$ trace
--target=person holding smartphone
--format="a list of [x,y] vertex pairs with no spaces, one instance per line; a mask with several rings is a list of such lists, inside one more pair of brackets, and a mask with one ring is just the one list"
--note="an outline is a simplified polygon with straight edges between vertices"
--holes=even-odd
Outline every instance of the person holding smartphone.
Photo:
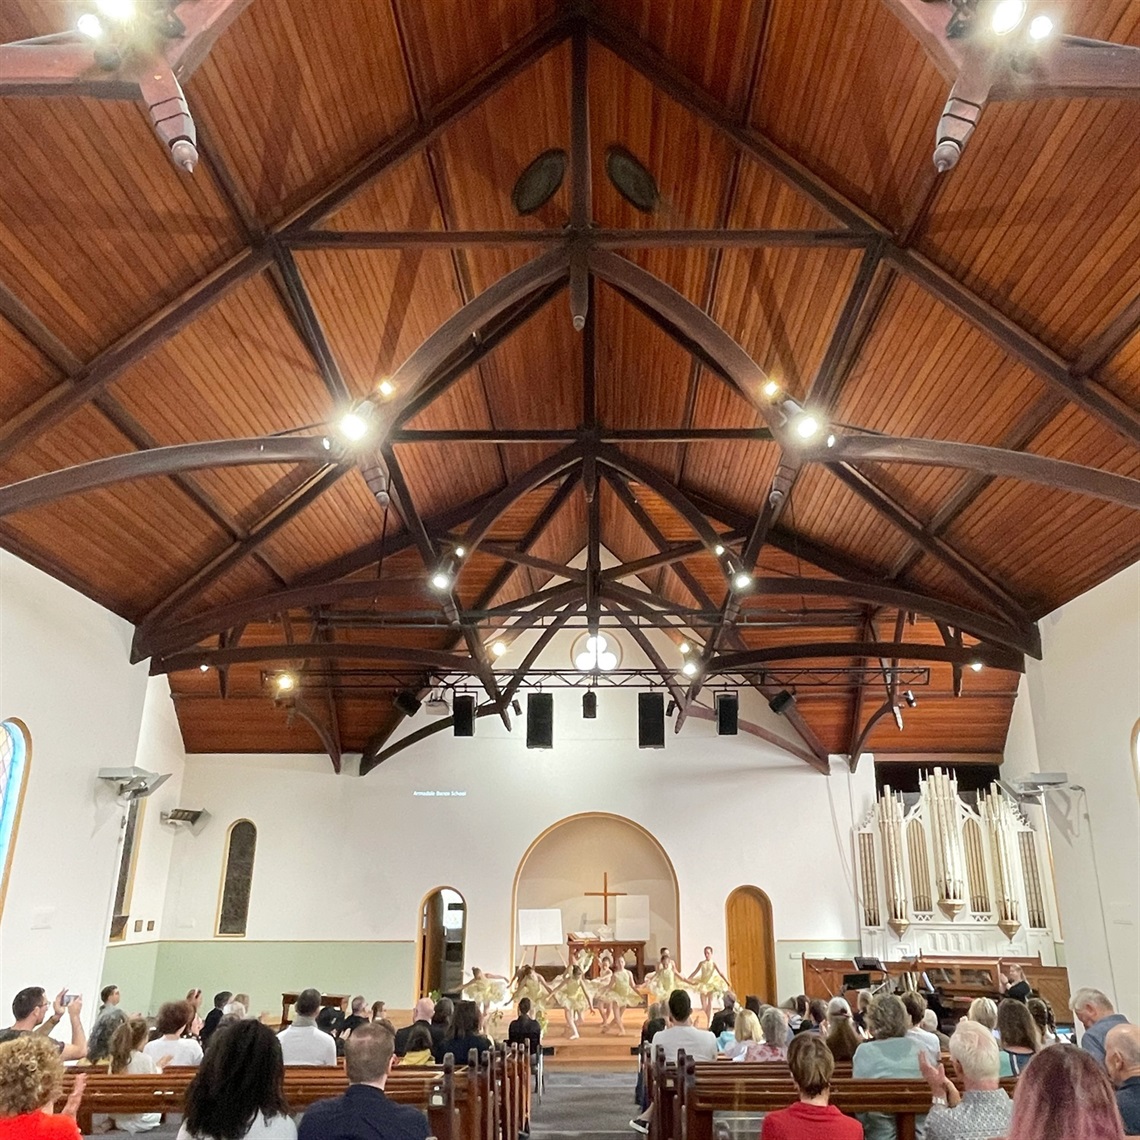
[[[87,1049],[86,1035],[81,1023],[82,996],[69,994],[66,988],[59,993],[53,1002],[49,1002],[43,987],[28,987],[18,992],[12,1003],[14,1021],[10,1027],[0,1031],[0,1044],[30,1034],[49,1035],[66,1015],[70,1020],[71,1044],[52,1039],[52,1043],[59,1051],[61,1061],[78,1060],[85,1057]],[[49,1009],[53,1010],[51,1016],[46,1016]]]

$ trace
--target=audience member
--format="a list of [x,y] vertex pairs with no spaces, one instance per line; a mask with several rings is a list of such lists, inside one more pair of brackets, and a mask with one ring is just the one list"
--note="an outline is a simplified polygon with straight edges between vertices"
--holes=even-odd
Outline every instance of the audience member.
[[848,1003],[843,997],[833,997],[829,1003],[827,1010],[828,1018],[827,1022],[826,1043],[836,1062],[850,1062],[861,1042],[860,1037],[854,1025],[852,1012]]
[[[383,1090],[394,1060],[394,1037],[378,1024],[372,1023],[358,1028],[347,1041],[345,1059],[350,1086],[342,1096],[313,1104],[304,1114],[298,1133],[300,1140],[424,1140],[430,1133],[425,1115],[414,1107],[395,1104],[386,1097]],[[472,1005],[477,1025],[478,1010],[474,1003],[460,1002],[458,1006]]]
[[1054,1011],[1046,999],[1039,997],[1031,997],[1026,1004],[1038,1027],[1044,1046],[1058,1043]]
[[926,1120],[925,1140],[988,1140],[1004,1136],[1009,1126],[1013,1104],[999,1082],[999,1049],[991,1031],[981,1024],[962,1019],[950,1040],[950,1052],[954,1069],[962,1081],[964,1092],[960,1095],[953,1081],[948,1080],[942,1064],[929,1062],[925,1051],[919,1054],[920,1068],[932,1091],[933,1106]]
[[443,995],[435,1004],[435,1009],[431,1019],[431,1029],[433,1040],[433,1049],[447,1036],[454,1016],[454,1000]]
[[758,1019],[762,1012],[763,1006],[758,996],[754,995],[747,995],[745,999],[744,1007],[754,1013]]
[[330,1006],[322,1006],[317,1014],[316,1019],[316,1026],[319,1031],[329,1036],[333,1040],[337,1058],[343,1056],[344,1048],[344,1042],[341,1037],[344,1021],[341,1010]]
[[1129,1024],[1114,1026],[1106,1036],[1106,1068],[1109,1077],[1115,1087],[1117,1104],[1123,1121],[1125,1136],[1140,1136],[1140,1027]]
[[285,1065],[307,1065],[334,1066],[337,1060],[336,1045],[332,1037],[318,1028],[316,1018],[321,1007],[320,992],[313,988],[307,988],[298,995],[294,1008],[296,1014],[291,1024],[277,1035]]
[[80,1134],[75,1118],[87,1078],[85,1074],[78,1077],[61,1115],[51,1115],[51,1107],[61,1092],[64,1069],[54,1042],[42,1035],[35,1035],[29,1031],[0,1045],[0,1140],[79,1140]]
[[[81,1025],[82,997],[76,996],[65,1006],[66,991],[61,991],[54,1002],[49,1002],[43,987],[28,987],[18,992],[12,1002],[13,1024],[8,1028],[0,1031],[0,1043],[33,1033],[47,1037],[59,1052],[61,1061],[79,1060],[86,1055],[86,1036]],[[67,1044],[48,1037],[66,1013],[70,1020],[71,1042]],[[53,1010],[51,1016],[47,1016],[49,1009]]]
[[248,1007],[235,995],[223,1008],[223,1017],[218,1023],[219,1028],[229,1020],[241,1020],[246,1018],[248,1014]]
[[764,1039],[759,1019],[751,1010],[745,1009],[736,1014],[732,1041],[722,1047],[718,1044],[723,1055],[730,1060],[740,1060],[751,1044],[762,1044]]
[[1089,1052],[1065,1044],[1044,1050],[1025,1071],[1018,1083],[1010,1126],[1005,1140],[1122,1140],[1124,1133],[1114,1093],[1103,1065]]
[[108,985],[103,987],[100,993],[100,999],[101,1003],[96,1012],[96,1020],[112,1010],[117,1008],[121,999],[121,995],[118,987],[114,985]]
[[413,1066],[433,1065],[434,1061],[432,1050],[433,1044],[429,1025],[422,1023],[417,1023],[409,1027],[410,1031],[405,1040],[405,1053],[401,1059],[402,1064]]
[[1013,1076],[1019,1076],[1041,1047],[1037,1026],[1026,1004],[1014,998],[1004,998],[998,1009],[997,1027],[1001,1050],[1007,1059]]
[[203,1023],[199,1013],[202,997],[202,991],[198,988],[192,988],[186,995],[186,1002],[190,1005],[192,1013],[183,1032],[184,1037],[199,1037]]
[[654,1002],[647,1005],[647,1015],[640,1032],[640,1044],[643,1046],[651,1041],[656,1034],[666,1027],[667,1004],[663,1002]]
[[[110,1058],[108,1071],[113,1074],[154,1074],[161,1071],[172,1059],[169,1053],[156,1060],[142,1051],[148,1035],[148,1025],[142,1017],[133,1017],[123,1022],[116,1031],[110,1042]],[[131,1115],[120,1115],[113,1118],[112,1123],[120,1130],[130,1133],[139,1133],[156,1129],[162,1123],[162,1114],[157,1112]]]
[[508,1043],[525,1044],[531,1057],[537,1057],[541,1049],[541,1027],[538,1021],[531,1016],[532,1003],[529,998],[523,997],[518,1004],[518,1017],[508,1025]]
[[723,995],[723,1006],[721,1010],[714,1014],[709,1025],[709,1029],[716,1037],[720,1037],[727,1029],[733,1029],[735,1025],[736,995],[729,989]]
[[827,1003],[820,999],[812,999],[808,1006],[808,1031],[817,1035],[822,1035],[827,1015]]
[[386,1002],[379,1000],[373,1003],[371,1007],[370,1020],[376,1022],[386,1019]]
[[799,1094],[799,1101],[786,1109],[769,1113],[764,1117],[760,1140],[862,1140],[864,1132],[858,1121],[846,1116],[829,1103],[830,1085],[835,1061],[819,1034],[809,1032],[796,1037],[788,1048],[788,1062],[793,1081]]
[[447,1054],[453,1054],[457,1065],[466,1065],[471,1049],[475,1049],[480,1055],[493,1047],[489,1038],[478,1033],[481,1017],[479,1005],[473,1001],[461,1000],[455,1004],[453,1017],[450,1029],[441,1042],[433,1047],[433,1056],[436,1063],[441,1063]]
[[928,1008],[923,1016],[922,1028],[936,1037],[939,1043],[940,1051],[944,1052],[948,1051],[949,1045],[949,1037],[940,1030],[938,1021],[938,1017],[934,1010]]
[[[395,1035],[395,1053],[397,1057],[404,1057],[408,1050],[408,1041],[413,1029],[418,1025],[427,1028],[430,1036],[432,1018],[435,1010],[435,1004],[430,997],[421,997],[415,1004],[413,1011],[413,1021],[410,1025],[400,1028]],[[435,1044],[434,1037],[431,1044]]]
[[1003,992],[1006,998],[1019,1001],[1023,1003],[1027,1002],[1032,992],[1031,988],[1025,977],[1023,967],[1017,963],[1011,963],[1005,973],[1001,977],[1003,985]]
[[[910,1019],[902,1000],[894,994],[880,993],[872,999],[865,1016],[873,1040],[862,1042],[854,1054],[852,1074],[857,1079],[916,1078],[920,1076],[919,1055],[923,1050],[919,1043],[907,1035],[910,1025]],[[881,1113],[863,1113],[861,1117],[868,1140],[896,1140],[897,1133],[894,1115]]]
[[1088,987],[1083,987],[1072,998],[1070,1007],[1084,1028],[1080,1046],[1103,1066],[1105,1062],[1105,1037],[1114,1026],[1127,1023],[1127,1017],[1115,1012],[1111,1000],[1101,991]]
[[968,1009],[967,1018],[985,1026],[992,1031],[996,1031],[997,1017],[997,1005],[991,998],[979,997],[973,1000]]
[[246,1136],[260,1140],[295,1140],[298,1128],[290,1116],[283,1089],[284,1063],[279,1039],[270,1028],[255,1020],[245,1020],[227,1027],[218,1033],[200,1068],[187,1088],[183,1121],[178,1133],[178,1140],[240,1140]]
[[[365,1024],[370,1020],[376,1020],[375,1015],[371,1018],[365,1014],[366,1002],[363,996],[358,995],[352,998],[349,1015],[344,1018],[339,1030],[339,1036],[344,1037],[351,1035],[352,1031],[360,1025]],[[376,1003],[382,1006],[384,1003]]]
[[788,1025],[784,1012],[780,1009],[769,1006],[764,1009],[759,1020],[763,1041],[759,1043],[750,1042],[743,1051],[734,1060],[748,1062],[784,1061],[787,1057],[788,1041]]
[[778,1008],[784,1013],[788,1029],[794,1034],[800,1031],[807,1012],[807,998],[802,998],[802,1010],[801,1008],[801,996],[787,998]]
[[[667,1004],[669,1017],[669,1025],[652,1036],[651,1044],[655,1056],[659,1046],[663,1049],[666,1061],[675,1063],[679,1051],[683,1050],[687,1056],[699,1061],[714,1061],[718,1054],[716,1039],[710,1030],[694,1027],[691,1022],[692,1008],[689,993],[681,989],[675,989],[670,993]],[[652,1115],[652,1104],[630,1122],[630,1126],[641,1133],[648,1133]]]
[[165,1003],[160,1006],[155,1025],[159,1036],[145,1045],[142,1051],[157,1062],[159,1058],[168,1057],[166,1063],[178,1066],[197,1066],[202,1061],[203,1051],[199,1042],[193,1038],[183,1036],[184,1030],[193,1017],[192,1008],[187,1001]]
[[853,1015],[853,1019],[857,1029],[863,1034],[868,1034],[866,1022],[866,1014],[872,1000],[873,995],[870,989],[860,989],[857,995],[857,1007]]
[[214,995],[213,1007],[206,1015],[199,1037],[200,1043],[205,1047],[224,1016],[224,1009],[231,1000],[233,996],[230,991],[221,991]]
[[940,1059],[941,1047],[937,1037],[923,1028],[922,1024],[927,1008],[925,999],[916,991],[910,990],[902,993],[901,998],[910,1022],[910,1026],[907,1031],[907,1036],[916,1041],[926,1054],[931,1063],[937,1065]]
[[87,1063],[93,1065],[107,1061],[111,1055],[111,1041],[116,1030],[127,1021],[127,1015],[115,1006],[111,1006],[108,1011],[97,1019],[88,1038],[86,1058]]

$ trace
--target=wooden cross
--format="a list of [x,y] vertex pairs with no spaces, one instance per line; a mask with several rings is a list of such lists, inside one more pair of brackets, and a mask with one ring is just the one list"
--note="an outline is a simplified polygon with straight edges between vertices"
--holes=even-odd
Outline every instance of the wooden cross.
[[603,872],[603,890],[599,892],[588,891],[583,893],[587,896],[598,897],[603,897],[603,924],[608,926],[608,898],[613,897],[624,896],[628,892],[610,892],[608,889],[608,872]]

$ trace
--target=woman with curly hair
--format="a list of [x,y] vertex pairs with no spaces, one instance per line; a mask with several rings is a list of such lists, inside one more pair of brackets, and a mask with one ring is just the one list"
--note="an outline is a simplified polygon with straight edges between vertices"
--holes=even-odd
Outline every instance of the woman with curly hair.
[[80,1134],[75,1119],[86,1081],[86,1075],[77,1075],[73,1090],[60,1115],[53,1115],[53,1105],[61,1092],[64,1070],[54,1043],[44,1035],[28,1035],[0,1045],[0,1140],[79,1140]]
[[1113,1088],[1103,1068],[1086,1051],[1064,1044],[1042,1050],[1019,1078],[1007,1140],[1124,1140],[1125,1135]]
[[241,1140],[247,1136],[256,1140],[296,1140],[297,1130],[283,1092],[284,1065],[280,1043],[271,1029],[257,1020],[247,1019],[217,1030],[200,1067],[187,1089],[183,1122],[177,1140]]

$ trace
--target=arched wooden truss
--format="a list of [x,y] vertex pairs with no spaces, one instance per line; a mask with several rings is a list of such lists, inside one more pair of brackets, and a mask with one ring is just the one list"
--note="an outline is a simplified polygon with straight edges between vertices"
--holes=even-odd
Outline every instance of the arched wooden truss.
[[[348,404],[348,389],[293,259],[293,250],[522,244],[540,248],[537,255],[470,300],[411,353],[393,376],[398,398],[373,410],[375,430],[361,448],[346,446],[328,426],[291,435],[150,447],[44,474],[0,488],[0,518],[124,481],[245,465],[296,464],[307,473],[280,502],[150,608],[138,623],[132,655],[162,673],[214,665],[224,687],[227,667],[252,662],[274,669],[309,661],[379,661],[435,675],[475,678],[488,695],[476,714],[509,718],[509,704],[548,641],[577,613],[596,629],[604,611],[643,647],[678,705],[677,731],[687,716],[711,716],[700,698],[705,681],[742,673],[769,696],[763,670],[774,663],[827,658],[950,663],[957,674],[972,662],[1021,671],[1025,654],[1040,656],[1040,635],[1028,609],[1010,590],[913,517],[863,470],[865,463],[934,466],[1039,484],[1140,510],[1140,480],[1018,449],[834,429],[833,441],[808,444],[798,439],[776,405],[761,396],[765,372],[703,309],[617,251],[641,244],[832,245],[860,249],[863,257],[808,401],[824,417],[836,407],[848,348],[867,305],[876,268],[888,264],[992,337],[1052,388],[1134,445],[1140,444],[1140,412],[1110,393],[1095,377],[1104,349],[1076,369],[910,248],[906,234],[892,234],[755,132],[735,122],[605,12],[572,10],[547,22],[420,123],[234,255],[225,265],[94,359],[81,364],[8,297],[6,314],[65,372],[65,382],[0,428],[0,458],[13,454],[104,391],[124,370],[242,282],[271,272],[336,409]],[[324,231],[319,224],[369,182],[415,152],[504,82],[569,37],[573,54],[571,223],[562,231],[385,234]],[[840,224],[831,230],[605,231],[591,223],[585,64],[590,39],[603,44],[748,154],[827,210]],[[761,414],[761,428],[612,430],[597,417],[592,291],[597,281],[618,292]],[[408,425],[498,344],[563,296],[581,336],[584,417],[579,428],[524,431],[418,430]],[[204,608],[202,595],[355,468],[382,502],[392,501],[403,527],[265,594]],[[782,512],[797,478],[812,465],[822,465],[979,599],[976,608],[907,584],[905,570],[888,580],[784,527]],[[354,641],[321,632],[306,640],[242,643],[246,626],[290,613],[337,614],[345,603],[369,600],[373,622],[395,600],[418,594],[408,581],[360,577],[390,556],[414,549],[427,574],[462,546],[456,581],[436,602],[450,649]],[[627,450],[644,441],[773,440],[782,450],[773,495],[744,518],[689,491]],[[461,501],[436,517],[421,517],[393,447],[418,443],[556,443],[560,449],[490,493]],[[868,615],[862,636],[751,648],[738,627],[749,595],[832,597],[861,604]],[[610,489],[659,553],[603,571],[598,488]],[[568,498],[581,490],[587,502],[586,568],[572,571],[531,551]],[[646,637],[640,620],[669,619],[702,647],[699,675],[683,685]],[[732,589],[733,575],[754,570],[767,544],[790,550],[830,576],[758,577],[747,590]],[[920,0],[888,0],[957,79],[963,65],[955,45],[941,39]],[[490,629],[508,637],[542,624],[536,642],[512,673],[495,672],[484,645]],[[507,544],[488,538],[500,518],[544,485],[556,488],[519,541]],[[311,693],[286,703],[314,728],[339,771],[341,749],[331,692],[326,720]],[[802,746],[752,724],[744,727],[826,772],[828,756],[799,712],[789,713]],[[495,597],[518,565],[557,575],[564,581],[496,609]],[[382,724],[366,746],[363,771],[451,723],[444,719],[388,745],[395,723]],[[863,723],[861,689],[854,701],[849,759],[855,764],[875,723],[899,706],[897,688],[888,687],[886,702]],[[464,569],[479,550],[502,560],[501,568],[471,605],[460,602]],[[641,488],[667,504],[693,533],[686,543],[668,541],[638,501]],[[695,605],[625,584],[671,564]],[[1037,92],[1084,87],[1095,93],[1132,91],[1093,69],[1079,82],[1058,71]],[[696,556],[714,560],[724,580],[718,595],[709,594],[685,563]],[[0,94],[32,90],[25,51],[18,83],[0,46]],[[922,615],[943,633],[938,644],[905,639],[905,615]],[[879,638],[873,622],[884,610],[897,612],[894,637]],[[98,77],[75,88],[112,98],[133,93],[98,88]],[[211,0],[212,34],[221,29],[226,2]],[[990,99],[1011,97],[991,70]]]

